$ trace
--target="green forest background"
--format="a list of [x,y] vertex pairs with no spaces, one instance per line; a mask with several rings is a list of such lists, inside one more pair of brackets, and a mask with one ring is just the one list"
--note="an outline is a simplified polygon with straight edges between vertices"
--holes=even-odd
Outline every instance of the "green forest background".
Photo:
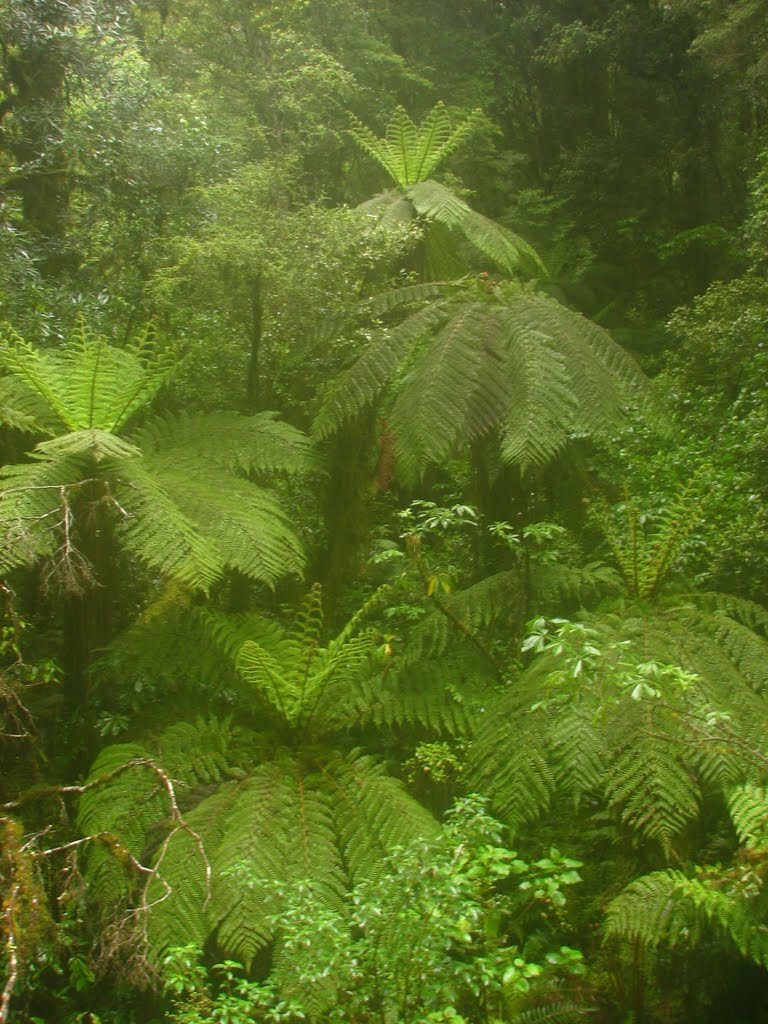
[[0,1023],[549,1024],[732,1024],[768,1020],[768,349],[768,2],[752,0],[5,0],[0,3],[0,664]]

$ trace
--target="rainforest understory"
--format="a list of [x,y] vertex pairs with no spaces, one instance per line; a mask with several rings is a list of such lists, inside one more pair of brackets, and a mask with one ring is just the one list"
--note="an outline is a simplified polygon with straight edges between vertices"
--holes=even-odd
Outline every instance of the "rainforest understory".
[[4,0],[0,23],[0,1024],[686,1024],[748,1024],[768,1018],[768,0]]

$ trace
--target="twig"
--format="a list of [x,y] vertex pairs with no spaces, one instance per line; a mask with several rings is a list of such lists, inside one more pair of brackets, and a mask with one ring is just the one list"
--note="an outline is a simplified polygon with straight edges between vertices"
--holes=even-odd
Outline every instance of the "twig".
[[[153,867],[149,868],[142,864],[124,847],[120,845],[120,857],[126,859],[141,874],[147,877],[142,890],[141,905],[131,913],[143,913],[167,899],[172,893],[172,888],[159,871],[173,837],[181,831],[186,832],[194,842],[204,866],[206,885],[205,908],[211,898],[212,884],[212,871],[202,838],[186,821],[179,807],[174,781],[156,762],[149,758],[136,758],[83,785],[36,787],[26,792],[19,800],[0,805],[0,810],[14,811],[33,800],[56,796],[60,798],[68,794],[82,794],[111,781],[129,769],[137,767],[146,767],[155,774],[166,794],[170,805],[170,820],[174,825],[164,839]],[[44,858],[63,851],[76,848],[93,841],[105,842],[110,833],[100,832],[51,848],[37,851],[34,856]],[[154,880],[158,881],[164,889],[163,895],[156,900],[148,901],[149,888]],[[30,841],[28,846],[50,830],[50,826]]]

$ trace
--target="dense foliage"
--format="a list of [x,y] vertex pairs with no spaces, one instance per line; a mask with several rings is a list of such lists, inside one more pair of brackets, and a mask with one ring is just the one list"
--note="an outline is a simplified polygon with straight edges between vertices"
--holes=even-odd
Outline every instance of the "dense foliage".
[[7,0],[0,20],[0,1024],[331,1022],[342,1024],[574,1024],[739,1024],[768,1014],[768,405],[766,398],[768,303],[768,5],[766,1],[460,0]]

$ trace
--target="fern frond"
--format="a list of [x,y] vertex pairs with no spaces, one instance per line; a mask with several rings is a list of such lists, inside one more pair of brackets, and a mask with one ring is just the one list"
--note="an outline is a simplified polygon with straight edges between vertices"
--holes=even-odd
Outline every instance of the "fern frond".
[[[303,551],[285,512],[274,494],[215,467],[207,467],[204,474],[190,474],[183,465],[173,467],[165,457],[125,463],[120,470],[122,478],[132,491],[122,488],[119,493],[125,496],[125,507],[132,512],[136,502],[153,491],[158,505],[154,510],[142,501],[141,514],[126,522],[126,535],[137,556],[199,589],[206,590],[227,565],[235,567],[251,578],[271,586],[280,577],[292,572],[300,573],[304,563]],[[168,552],[171,556],[164,568],[165,553],[160,544],[168,541],[167,532],[172,525],[178,527],[176,542]]]
[[585,704],[576,704],[571,715],[556,715],[552,724],[550,739],[554,765],[554,782],[559,792],[570,797],[576,806],[585,796],[596,793],[603,783],[607,769],[611,768],[607,755],[605,739],[596,721],[594,711]]
[[254,641],[248,640],[241,647],[237,660],[237,669],[243,677],[278,713],[284,721],[293,722],[301,709],[300,697],[283,673],[280,663]]
[[698,816],[702,792],[728,792],[754,775],[755,768],[762,766],[768,702],[755,688],[751,665],[765,666],[768,654],[764,639],[752,634],[746,661],[741,644],[734,648],[732,628],[747,629],[722,615],[707,615],[690,605],[651,608],[622,604],[616,613],[586,617],[583,634],[573,630],[538,657],[490,713],[471,752],[473,784],[509,810],[515,821],[525,817],[527,804],[535,814],[547,808],[554,793],[600,796],[615,808],[630,831],[655,839],[669,852],[688,824]]
[[550,742],[548,717],[543,707],[532,707],[520,690],[508,702],[503,699],[481,725],[477,739],[471,750],[469,783],[472,788],[489,796],[500,810],[513,832],[526,822],[534,821],[550,808],[556,789],[557,775],[549,754]]
[[499,352],[499,326],[484,304],[462,306],[453,312],[435,334],[428,347],[400,383],[398,395],[390,414],[395,436],[395,445],[401,467],[415,478],[426,463],[439,462],[450,455],[460,443],[480,438],[490,433],[510,403],[510,387]]
[[407,305],[423,302],[427,300],[451,297],[457,290],[455,283],[439,282],[426,282],[407,286],[380,293],[367,300],[364,307],[370,316],[379,317]]
[[164,731],[159,743],[163,767],[171,777],[188,785],[200,784],[208,786],[222,782],[231,775],[230,757],[233,738],[230,721],[213,718],[203,718],[198,716],[194,722],[178,722]]
[[510,230],[471,209],[468,204],[449,188],[435,181],[429,180],[410,186],[405,192],[417,213],[430,221],[434,221],[461,235],[499,269],[513,278],[519,275],[547,277],[547,271],[541,259],[532,247],[523,239]]
[[270,652],[254,641],[247,641],[238,652],[237,667],[242,675],[271,705],[287,723],[322,730],[331,722],[337,722],[339,703],[344,704],[361,680],[369,678],[373,671],[372,661],[376,646],[375,637],[369,632],[356,635],[364,617],[377,600],[376,596],[354,616],[335,639],[326,646],[320,646],[323,621],[320,586],[315,584],[308,592],[292,628]]
[[41,395],[27,386],[21,380],[9,375],[0,378],[0,423],[9,428],[23,432],[43,434],[54,434],[60,427],[60,422]]
[[5,368],[32,391],[38,394],[64,425],[69,429],[75,429],[86,424],[80,423],[71,413],[66,402],[59,393],[57,385],[63,383],[60,379],[62,375],[57,369],[56,365],[51,363],[50,358],[39,352],[12,329],[6,326],[3,330],[2,345],[0,349],[0,359]]
[[642,943],[654,949],[660,945],[694,945],[708,930],[714,930],[732,941],[741,954],[762,966],[768,967],[768,927],[751,915],[748,902],[696,879],[690,879],[679,871],[667,870],[648,875],[634,881],[609,905],[606,920],[606,935]]
[[409,727],[431,735],[471,736],[489,703],[489,681],[487,677],[487,665],[478,666],[476,657],[456,655],[451,658],[445,658],[438,664],[428,658],[416,663],[409,660],[405,665],[391,667],[386,673],[365,678],[344,697],[322,709],[324,717],[342,727],[355,723],[386,729]]
[[[298,761],[286,756],[253,771],[246,781],[226,783],[186,817],[191,827],[200,833],[210,862],[212,882],[210,898],[206,903],[204,876],[195,861],[194,843],[186,832],[177,832],[159,868],[172,893],[152,910],[149,920],[149,935],[153,956],[159,959],[167,948],[188,940],[187,934],[199,940],[212,933],[222,951],[247,963],[273,938],[271,917],[275,910],[276,888],[282,883],[287,889],[310,879],[316,899],[341,910],[343,892],[352,882],[374,875],[383,854],[417,836],[434,834],[438,824],[368,757],[334,758],[319,772],[306,773]],[[159,882],[149,893],[157,898],[161,889]]]
[[449,228],[458,228],[470,208],[463,199],[451,189],[433,180],[428,180],[407,188],[405,194],[411,201],[417,213],[429,220],[442,224]]
[[674,840],[683,830],[688,823],[696,818],[699,810],[700,792],[695,779],[679,756],[676,747],[666,739],[650,735],[631,743],[612,765],[606,792],[608,799],[619,807],[622,820],[635,832],[659,841],[666,851],[670,851]]
[[398,186],[406,186],[427,178],[440,162],[459,146],[474,131],[482,116],[480,111],[474,111],[454,128],[445,105],[439,102],[418,128],[402,107],[396,108],[387,126],[384,138],[379,138],[365,125],[350,113],[352,125],[350,133],[358,144],[382,166]]
[[519,464],[523,470],[532,464],[545,464],[564,447],[575,424],[577,400],[570,386],[564,356],[553,347],[550,338],[536,330],[517,331],[515,342],[508,352],[508,364],[514,384],[514,398],[509,404],[503,427],[501,451],[503,461]]
[[0,354],[0,360],[12,374],[41,396],[69,431],[96,429],[114,433],[148,402],[167,381],[177,366],[176,352],[159,350],[150,340],[148,331],[130,349],[117,349],[104,339],[90,334],[82,324],[69,340],[67,348],[59,352],[38,351],[12,331],[7,331]]
[[128,515],[118,529],[118,537],[129,553],[150,568],[178,579],[192,588],[206,592],[220,578],[225,566],[224,558],[214,542],[200,532],[196,522],[179,507],[175,499],[140,459],[129,459],[120,466],[120,485],[116,494]]
[[532,566],[530,582],[532,596],[531,603],[546,614],[554,614],[568,602],[578,602],[578,607],[587,607],[603,597],[618,595],[623,587],[621,577],[613,567],[599,561],[595,561],[582,565],[571,565],[561,562],[536,564]]
[[321,440],[335,432],[339,427],[375,401],[378,396],[396,376],[397,369],[410,352],[411,347],[429,335],[430,331],[445,319],[446,310],[442,303],[438,303],[414,314],[401,324],[391,330],[380,332],[369,347],[350,368],[340,374],[325,396],[312,428],[313,434]]
[[295,475],[304,474],[318,467],[308,438],[302,432],[278,420],[275,414],[267,412],[247,417],[233,412],[218,412],[193,417],[185,415],[155,419],[137,434],[137,441],[146,456],[167,465],[182,466],[191,473],[205,471],[204,467],[210,466],[244,473],[271,476],[278,474]]
[[[160,876],[149,886],[146,899],[151,908],[147,914],[146,925],[150,955],[159,963],[170,948],[192,943],[202,948],[211,931],[208,914],[214,890],[209,890],[206,866],[194,837],[187,830],[178,830],[168,840],[162,862],[158,869]],[[205,855],[212,870],[215,853],[222,841],[240,794],[242,783],[229,782],[186,815],[187,824],[201,836]],[[214,886],[219,879],[211,873]]]
[[412,205],[402,194],[399,189],[391,189],[359,204],[356,208],[360,214],[376,219],[377,225],[383,228],[398,227],[413,221],[416,215]]
[[238,652],[247,639],[256,639],[269,646],[273,641],[279,626],[255,613],[229,615],[218,612],[203,604],[196,604],[197,593],[177,579],[171,579],[160,591],[157,600],[148,606],[134,623],[116,637],[92,668],[97,685],[114,686],[116,679],[127,692],[139,688],[150,679],[171,703],[192,684],[198,693],[201,681],[211,695],[239,690],[246,703],[252,695],[245,689],[234,667]]
[[212,866],[217,882],[209,913],[211,923],[217,922],[217,938],[221,947],[248,962],[273,934],[269,919],[274,903],[274,882],[296,883],[303,879],[311,879],[316,899],[339,908],[345,887],[345,874],[335,840],[334,827],[327,796],[298,764],[287,760],[258,769],[243,787],[229,820],[226,837],[214,855]]
[[768,691],[768,642],[762,637],[754,633],[752,629],[723,616],[718,622],[716,618],[708,623],[713,628],[715,639],[725,652],[738,672],[748,680],[755,690],[762,693]]
[[[86,836],[108,835],[115,838],[138,861],[141,857],[148,829],[168,813],[168,798],[158,784],[157,776],[145,762],[150,759],[149,751],[137,744],[121,744],[108,747],[97,757],[86,781],[92,783],[119,771],[113,778],[84,792],[80,802],[77,821],[79,830]],[[130,893],[136,881],[107,845],[95,842],[87,848],[85,862],[85,875],[91,893],[96,901],[106,907],[122,902]],[[135,766],[118,771],[132,762],[136,762]]]
[[[509,607],[519,583],[519,576],[516,570],[508,570],[487,577],[472,586],[441,596],[441,602],[447,611],[466,627],[469,633],[478,635],[509,612]],[[433,609],[411,630],[404,656],[407,663],[437,658],[444,654],[450,642],[457,639],[458,628],[441,610]]]
[[504,322],[511,342],[531,331],[546,337],[551,347],[562,355],[569,388],[577,400],[575,416],[578,428],[588,434],[601,436],[615,429],[625,418],[628,398],[648,405],[651,401],[646,379],[634,359],[615,343],[607,332],[576,312],[549,298],[529,290],[502,286],[504,301],[502,306]]
[[560,998],[515,1014],[511,1019],[514,1024],[584,1024],[594,1018],[594,1009],[563,998]]
[[729,811],[741,843],[749,849],[756,850],[768,850],[768,792],[765,787],[750,784],[734,787],[728,796]]
[[75,431],[39,443],[31,454],[33,458],[46,458],[52,460],[68,456],[80,456],[97,464],[108,461],[117,462],[140,455],[139,450],[128,442],[107,431],[94,428]]
[[616,518],[604,500],[598,499],[593,505],[596,519],[611,549],[630,593],[639,598],[652,598],[657,594],[667,578],[690,534],[702,517],[706,495],[702,493],[703,476],[692,479],[658,515],[651,536],[646,535],[639,504],[635,498],[626,493],[621,509],[622,527],[617,526]]
[[313,429],[318,437],[327,437],[386,390],[394,399],[388,414],[402,469],[414,477],[431,461],[442,460],[463,443],[485,436],[499,426],[504,429],[503,454],[507,462],[542,463],[560,451],[574,431],[599,435],[614,430],[625,418],[627,402],[646,395],[645,379],[636,364],[602,330],[555,301],[503,284],[479,297],[476,285],[444,292],[426,307],[407,314],[398,326],[376,333],[364,354],[337,379],[325,399]]
[[359,632],[363,627],[367,619],[380,609],[385,600],[389,596],[390,588],[385,584],[377,589],[353,614],[335,637],[328,642],[327,647],[328,653],[332,655]]
[[205,605],[193,609],[193,613],[203,630],[206,640],[201,637],[200,643],[208,642],[219,655],[223,654],[234,666],[240,651],[245,643],[250,640],[257,642],[275,657],[281,659],[287,658],[285,632],[278,622],[267,618],[259,612],[253,612],[230,614],[219,612]]
[[706,592],[694,596],[697,605],[718,614],[724,615],[761,635],[768,635],[768,609],[752,601],[731,595],[714,592]]
[[17,566],[30,565],[41,556],[50,555],[60,546],[62,530],[66,520],[68,505],[72,503],[84,483],[90,479],[92,468],[87,458],[81,452],[53,458],[36,457],[29,463],[3,467],[0,471],[0,567],[5,571]]
[[352,884],[376,877],[383,868],[385,857],[396,847],[404,846],[417,837],[429,837],[437,834],[438,826],[431,814],[408,794],[399,782],[386,775],[380,763],[374,758],[357,752],[344,759],[338,759],[326,772],[326,780],[335,796],[332,803],[340,845]]

